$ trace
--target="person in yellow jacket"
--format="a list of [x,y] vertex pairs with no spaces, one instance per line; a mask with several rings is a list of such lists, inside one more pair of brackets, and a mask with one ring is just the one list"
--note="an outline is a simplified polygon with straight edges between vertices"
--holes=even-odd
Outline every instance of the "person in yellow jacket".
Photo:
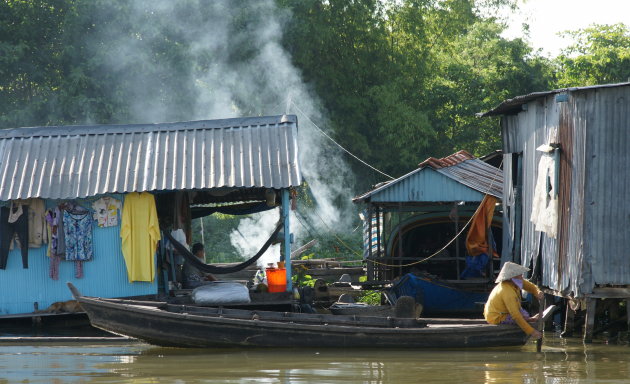
[[521,307],[521,288],[542,300],[543,294],[536,285],[522,278],[524,273],[530,270],[518,264],[510,262],[506,262],[503,266],[495,282],[498,283],[490,294],[484,308],[484,317],[489,324],[517,324],[523,331],[534,339],[538,339],[542,337],[541,333],[532,327],[528,322],[534,322],[538,319],[538,315],[531,317],[528,312]]

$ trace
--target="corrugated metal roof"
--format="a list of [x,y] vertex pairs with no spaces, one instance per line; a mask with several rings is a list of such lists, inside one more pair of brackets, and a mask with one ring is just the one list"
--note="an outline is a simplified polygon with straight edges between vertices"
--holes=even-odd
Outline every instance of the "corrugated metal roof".
[[[412,198],[417,202],[428,201],[448,201],[446,200],[436,200],[435,196],[417,193],[417,184],[422,181],[426,182],[426,178],[419,177],[419,173],[426,169],[430,169],[439,173],[456,182],[481,193],[481,199],[486,193],[502,199],[503,171],[476,158],[465,151],[460,151],[452,155],[440,159],[430,158],[421,163],[419,168],[409,173],[354,198],[353,202],[361,202],[376,195],[386,193],[399,198],[403,195],[407,201]],[[432,184],[429,188],[439,190],[439,186],[434,184],[437,180],[432,179]],[[405,191],[393,191],[398,188]],[[415,183],[410,181],[417,178]]]
[[297,132],[297,117],[293,115],[244,118],[153,124],[39,127],[0,130],[0,200],[36,197],[55,199],[77,198],[107,193],[115,193],[168,190],[186,190],[228,187],[246,187],[283,188],[300,185],[301,177],[298,161]]
[[595,89],[617,87],[629,85],[630,82],[626,82],[622,83],[608,84],[578,87],[565,88],[540,92],[535,92],[525,95],[518,96],[504,101],[491,110],[486,112],[477,114],[478,116],[483,117],[492,116],[515,113],[522,110],[522,105],[530,101],[553,94]]

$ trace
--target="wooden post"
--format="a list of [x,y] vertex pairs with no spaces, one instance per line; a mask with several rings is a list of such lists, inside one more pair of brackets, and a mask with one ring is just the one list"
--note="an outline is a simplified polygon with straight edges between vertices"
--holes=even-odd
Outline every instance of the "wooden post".
[[[545,305],[545,298],[543,295],[543,298],[539,300],[538,324],[538,330],[541,334],[541,336],[544,332],[544,326],[545,326],[543,318],[543,313]],[[536,344],[537,352],[541,352],[542,346],[542,335],[541,338],[536,341]]]
[[583,339],[584,343],[591,343],[593,334],[595,320],[596,308],[596,299],[592,298],[589,298],[585,300],[587,304],[586,307],[586,315],[584,332]]
[[571,309],[568,299],[566,302],[566,309],[565,318],[564,329],[561,335],[561,336],[566,337],[571,336],[573,335],[574,327],[574,318],[575,312]]

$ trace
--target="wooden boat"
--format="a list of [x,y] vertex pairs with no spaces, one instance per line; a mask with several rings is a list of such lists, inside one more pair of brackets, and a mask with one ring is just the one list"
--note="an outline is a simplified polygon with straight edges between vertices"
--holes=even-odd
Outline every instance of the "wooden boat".
[[468,348],[524,345],[527,336],[517,326],[503,325],[489,325],[480,320],[452,319],[419,319],[348,316],[262,311],[193,306],[146,301],[85,297],[69,282],[70,291],[86,312],[93,326],[117,334],[140,339],[154,345],[184,347],[281,347],[384,348]]

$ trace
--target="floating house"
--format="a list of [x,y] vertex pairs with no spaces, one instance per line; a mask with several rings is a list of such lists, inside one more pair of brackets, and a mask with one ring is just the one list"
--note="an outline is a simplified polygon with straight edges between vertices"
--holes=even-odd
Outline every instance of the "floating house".
[[[503,171],[482,161],[464,150],[443,158],[430,158],[419,164],[418,168],[400,178],[379,184],[369,191],[354,198],[352,202],[365,204],[364,215],[364,258],[367,264],[368,280],[385,281],[400,277],[412,272],[432,282],[431,287],[425,286],[422,300],[425,315],[446,315],[480,313],[480,309],[475,303],[485,301],[493,285],[492,277],[493,261],[488,263],[485,277],[462,279],[461,276],[466,267],[466,225],[487,195],[502,199]],[[497,211],[493,216],[491,230],[487,231],[494,240],[495,249],[501,249],[501,214]]]
[[[533,278],[548,288],[547,292],[566,299],[574,308],[586,305],[586,340],[591,340],[597,300],[607,298],[630,299],[630,237],[627,229],[630,222],[630,203],[627,198],[630,187],[630,179],[626,176],[630,163],[630,82],[537,92],[507,100],[480,116],[501,116],[504,173],[504,233],[508,235],[504,242],[502,261],[514,261],[532,268]],[[568,325],[573,313],[568,306],[566,320]],[[630,315],[630,305],[626,306]]]
[[[168,282],[176,279],[163,233],[181,229],[190,245],[192,218],[217,212],[248,213],[280,207],[279,224],[282,228],[281,253],[290,256],[290,229],[289,225],[290,189],[300,185],[301,179],[298,157],[296,115],[275,116],[153,124],[37,127],[0,130],[0,232],[0,267],[0,316],[28,313],[71,298],[66,282],[71,282],[86,294],[108,298],[153,295],[169,291]],[[149,246],[136,248],[135,236],[148,236]],[[76,213],[59,232],[56,219],[63,224],[66,217]],[[287,265],[287,290],[291,290],[290,265]],[[142,196],[145,207],[137,202]],[[152,223],[147,228],[144,219]]]

